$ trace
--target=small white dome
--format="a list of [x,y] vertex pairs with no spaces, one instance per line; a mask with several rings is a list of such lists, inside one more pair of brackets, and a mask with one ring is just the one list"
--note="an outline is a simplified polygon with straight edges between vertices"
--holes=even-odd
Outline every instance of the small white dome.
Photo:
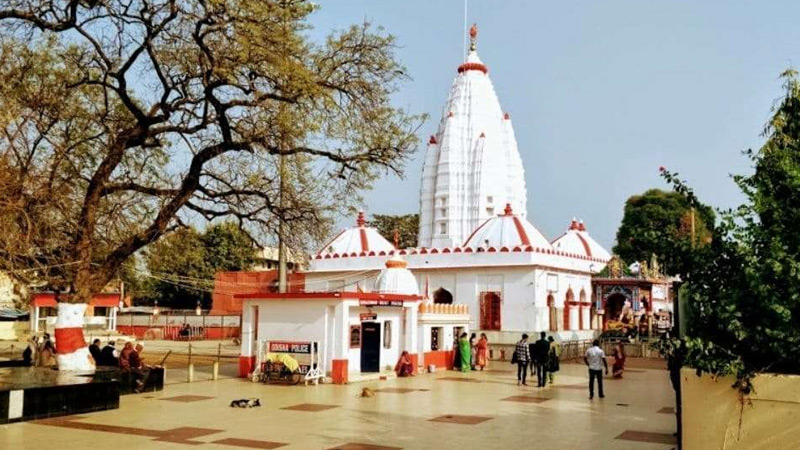
[[395,250],[394,246],[382,236],[378,232],[375,228],[365,226],[364,213],[359,211],[356,225],[355,227],[344,229],[321,249],[317,254],[333,254],[353,256],[358,256],[367,255],[373,252],[377,254],[382,251],[387,252]]
[[504,214],[489,219],[474,230],[462,246],[475,248],[486,247],[492,247],[498,250],[503,247],[510,249],[518,246],[551,249],[550,243],[530,222],[513,213],[511,206],[507,203]]
[[561,236],[552,242],[552,245],[555,250],[582,255],[607,261],[611,259],[611,254],[592,238],[591,238],[586,230],[584,223],[573,218],[567,231]]
[[419,295],[419,289],[416,279],[410,270],[407,269],[407,262],[396,256],[389,259],[386,263],[386,268],[381,271],[376,280],[375,285],[375,291],[380,293],[412,295]]

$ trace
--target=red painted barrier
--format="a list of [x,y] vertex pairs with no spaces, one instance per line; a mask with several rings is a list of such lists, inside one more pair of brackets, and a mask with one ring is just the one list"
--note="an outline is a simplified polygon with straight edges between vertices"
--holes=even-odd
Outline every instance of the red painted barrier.
[[334,384],[346,384],[348,380],[349,361],[346,359],[332,359],[332,372],[331,376]]
[[247,378],[253,371],[255,367],[255,356],[239,356],[239,370],[238,375],[242,378]]
[[451,351],[433,351],[424,353],[424,365],[427,366],[432,364],[440,369],[444,368],[448,370],[453,368],[454,355],[454,351],[450,350]]

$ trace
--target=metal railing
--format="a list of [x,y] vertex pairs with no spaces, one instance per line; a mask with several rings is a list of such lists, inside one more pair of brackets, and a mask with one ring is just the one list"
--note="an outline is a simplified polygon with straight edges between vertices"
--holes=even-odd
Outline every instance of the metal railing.
[[184,340],[229,339],[238,337],[240,333],[241,317],[237,315],[199,315],[188,313],[178,313],[170,312],[158,315],[144,314],[119,314],[117,320],[117,330],[137,335],[140,339],[149,340]]

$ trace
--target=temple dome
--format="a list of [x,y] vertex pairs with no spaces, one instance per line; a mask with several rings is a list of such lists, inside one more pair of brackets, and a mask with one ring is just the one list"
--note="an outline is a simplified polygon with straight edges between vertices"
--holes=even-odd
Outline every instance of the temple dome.
[[374,290],[379,293],[390,294],[419,295],[419,288],[415,277],[407,267],[407,262],[396,256],[389,259],[386,263],[386,268],[381,271],[376,280]]
[[611,254],[598,243],[594,239],[590,237],[583,222],[573,218],[566,232],[561,236],[552,242],[553,248],[560,251],[582,255],[607,261],[611,259]]
[[487,220],[473,231],[469,238],[464,242],[463,247],[478,248],[482,247],[499,249],[505,247],[509,249],[519,246],[551,249],[550,243],[530,222],[516,214],[514,214],[510,204],[507,204],[503,214],[497,216]]
[[387,240],[374,228],[366,226],[363,211],[359,211],[355,227],[344,229],[321,249],[318,254],[359,255],[365,255],[373,252],[376,254],[382,251],[387,252],[395,250],[395,247]]

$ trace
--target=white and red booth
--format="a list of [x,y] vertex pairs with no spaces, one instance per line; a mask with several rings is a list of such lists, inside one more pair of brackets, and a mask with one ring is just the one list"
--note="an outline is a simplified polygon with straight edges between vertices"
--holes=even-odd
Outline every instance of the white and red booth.
[[265,340],[319,342],[319,360],[323,372],[331,377],[334,383],[347,383],[353,374],[382,372],[392,369],[403,351],[408,351],[415,369],[424,364],[447,366],[447,354],[452,355],[452,341],[454,331],[467,331],[469,320],[466,307],[462,305],[431,305],[419,293],[416,279],[406,267],[406,262],[398,258],[391,258],[376,279],[374,292],[310,292],[237,294],[237,298],[242,300],[242,340],[239,375],[245,378],[255,370],[259,344]]

